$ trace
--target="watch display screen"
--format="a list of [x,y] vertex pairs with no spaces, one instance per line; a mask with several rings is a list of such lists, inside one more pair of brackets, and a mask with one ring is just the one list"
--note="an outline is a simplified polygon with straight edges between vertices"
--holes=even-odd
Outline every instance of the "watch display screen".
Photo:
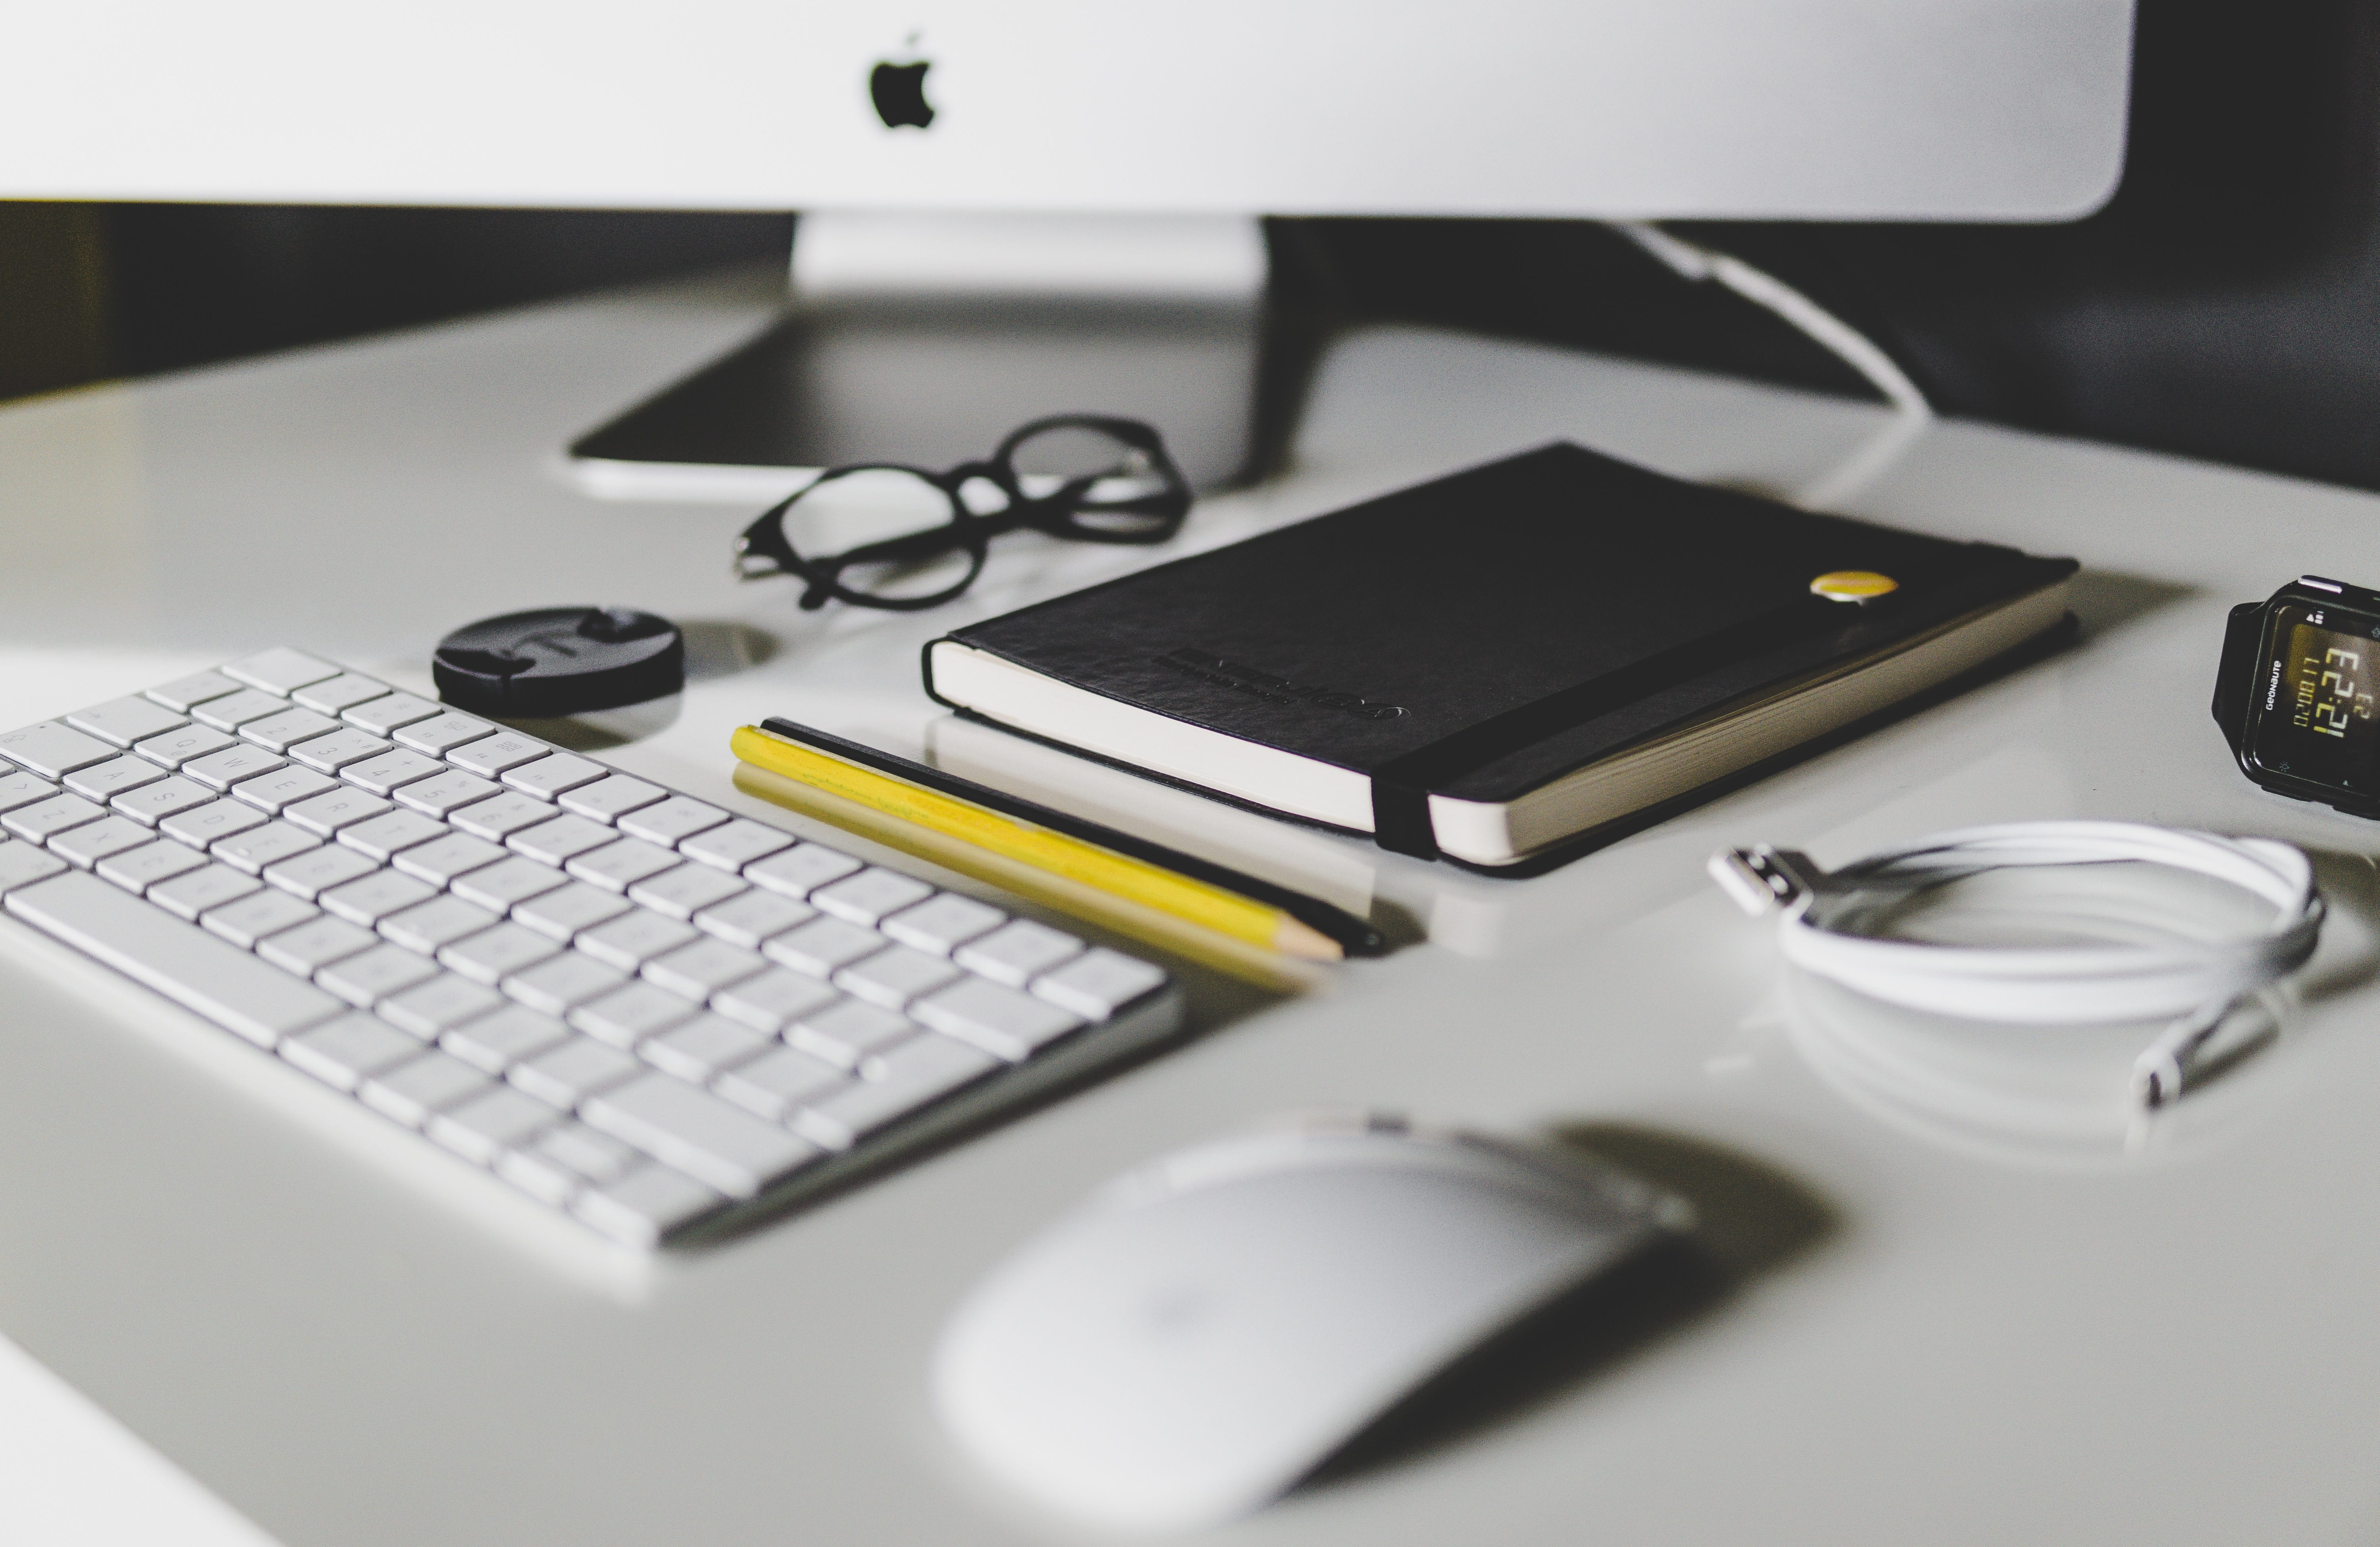
[[2380,792],[2380,770],[2374,767],[2375,748],[2380,748],[2380,719],[2375,719],[2375,692],[2380,692],[2380,620],[2338,609],[2289,605],[2276,610],[2255,703],[2259,712],[2254,748],[2257,760],[2266,769],[2347,789]]

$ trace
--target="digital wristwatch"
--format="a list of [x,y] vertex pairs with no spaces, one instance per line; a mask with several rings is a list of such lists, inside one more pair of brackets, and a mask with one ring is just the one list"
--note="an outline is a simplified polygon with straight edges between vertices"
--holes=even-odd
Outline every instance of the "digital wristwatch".
[[2212,711],[2247,777],[2266,789],[2295,798],[2325,803],[2351,815],[2380,819],[2380,719],[2375,719],[2374,689],[2380,689],[2380,592],[2310,574],[2282,586],[2264,602],[2240,604],[2230,610]]

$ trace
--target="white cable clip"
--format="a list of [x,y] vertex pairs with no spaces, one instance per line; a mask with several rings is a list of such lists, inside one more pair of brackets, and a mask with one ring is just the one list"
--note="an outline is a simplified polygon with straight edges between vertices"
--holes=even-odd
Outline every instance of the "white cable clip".
[[[1778,914],[1779,949],[1790,962],[1874,998],[1936,1014],[2033,1024],[2086,1023],[2177,1017],[2133,1063],[2130,1097],[2144,1110],[2165,1106],[2182,1094],[2202,1055],[2241,1000],[2303,964],[2315,949],[2325,911],[2305,853],[2287,843],[2125,823],[2076,821],[2003,824],[1941,833],[1827,873],[1801,853],[1762,846],[1719,852],[1709,861],[1710,875],[1750,914]],[[2103,864],[2140,861],[2206,876],[2261,896],[2277,910],[2269,929],[2230,941],[2163,938],[2143,920],[2143,941],[2082,947],[2005,949],[1940,946],[1863,935],[1840,928],[1864,893],[1917,891],[2000,867]]]

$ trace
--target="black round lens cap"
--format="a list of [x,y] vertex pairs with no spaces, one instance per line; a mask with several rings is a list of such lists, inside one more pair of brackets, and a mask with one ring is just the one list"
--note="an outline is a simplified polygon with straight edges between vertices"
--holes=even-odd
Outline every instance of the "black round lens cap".
[[685,648],[679,628],[660,616],[621,608],[572,607],[520,612],[473,622],[448,635],[434,651],[432,676],[442,700],[458,708],[500,719],[555,718],[624,707],[679,692],[685,682]]

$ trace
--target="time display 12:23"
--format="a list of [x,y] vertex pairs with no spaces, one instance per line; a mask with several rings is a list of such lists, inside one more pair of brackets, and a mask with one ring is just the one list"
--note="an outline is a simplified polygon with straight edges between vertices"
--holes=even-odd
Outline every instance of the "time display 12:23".
[[2336,627],[2356,622],[2349,617],[2331,618],[2325,610],[2312,610],[2294,619],[2286,614],[2275,620],[2276,644],[2286,644],[2269,657],[2257,743],[2258,759],[2266,768],[2336,785],[2372,788],[2373,754],[2380,725],[2374,717],[2374,689],[2380,685],[2380,638]]

